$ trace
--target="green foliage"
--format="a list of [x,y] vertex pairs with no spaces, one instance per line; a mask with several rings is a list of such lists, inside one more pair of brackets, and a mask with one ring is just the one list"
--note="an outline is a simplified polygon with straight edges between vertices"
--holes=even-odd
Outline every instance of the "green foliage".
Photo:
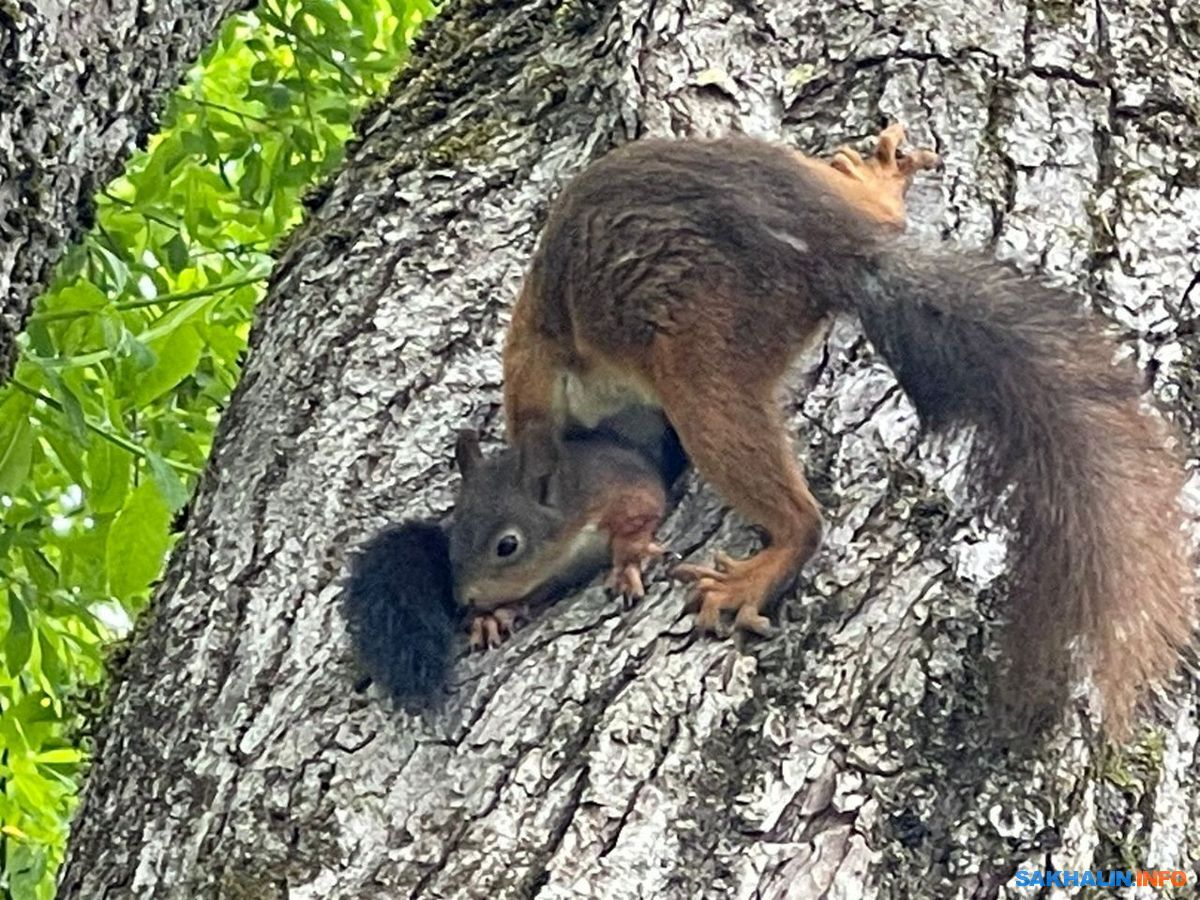
[[84,754],[74,742],[73,696],[102,678],[104,644],[124,634],[147,599],[172,543],[171,518],[185,503],[208,456],[217,419],[236,383],[254,306],[262,295],[279,239],[299,221],[301,192],[339,164],[356,115],[393,77],[420,22],[434,12],[430,0],[264,0],[256,10],[232,18],[168,105],[163,130],[98,197],[97,226],[66,257],[28,324],[15,377],[0,393],[0,801],[0,898],[50,898]]

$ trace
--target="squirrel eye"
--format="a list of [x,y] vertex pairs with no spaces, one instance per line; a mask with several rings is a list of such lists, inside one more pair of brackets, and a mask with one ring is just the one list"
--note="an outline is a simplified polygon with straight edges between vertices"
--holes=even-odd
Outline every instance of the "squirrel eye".
[[496,547],[496,554],[498,557],[505,558],[514,554],[518,549],[520,545],[520,541],[516,534],[509,533],[502,536],[498,541]]

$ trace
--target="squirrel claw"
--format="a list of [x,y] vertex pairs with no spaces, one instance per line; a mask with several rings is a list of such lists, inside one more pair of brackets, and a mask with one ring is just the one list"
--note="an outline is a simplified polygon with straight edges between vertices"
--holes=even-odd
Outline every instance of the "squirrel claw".
[[755,611],[749,606],[744,606],[739,609],[735,619],[735,627],[742,632],[750,632],[764,638],[771,638],[780,633],[780,629],[771,623],[767,617]]
[[629,563],[625,565],[614,566],[606,582],[606,587],[621,597],[625,608],[629,609],[646,594],[641,576],[640,566],[636,563]]
[[691,608],[698,608],[695,627],[699,632],[727,636],[730,630],[723,622],[723,613],[727,610],[737,610],[732,629],[741,632],[748,632],[764,637],[771,637],[779,632],[760,611],[772,578],[763,579],[757,557],[746,560],[738,560],[719,550],[714,556],[714,565],[683,564],[675,567],[673,574],[682,580],[693,582],[697,589]]
[[471,620],[468,641],[469,649],[473,652],[497,648],[515,632],[519,614],[516,610],[506,607],[499,607],[489,612],[477,612]]
[[830,166],[848,177],[859,178],[857,172],[866,165],[859,153],[849,146],[842,146],[836,150],[830,162]]
[[899,173],[904,177],[910,179],[919,171],[939,170],[944,167],[941,157],[932,150],[924,149],[917,149],[897,158],[896,162]]
[[606,582],[606,587],[623,598],[624,609],[630,609],[646,595],[642,574],[642,566],[645,562],[664,556],[668,551],[661,545],[649,540],[642,541],[614,540],[613,549],[613,566]]
[[900,177],[906,185],[917,172],[935,169],[941,165],[941,159],[937,153],[929,149],[921,148],[907,152],[899,152],[899,146],[904,141],[906,130],[902,123],[896,122],[886,128],[878,135],[873,160],[876,176]]
[[940,156],[935,152],[924,148],[906,152],[899,151],[899,145],[904,141],[906,130],[902,124],[897,122],[884,129],[878,136],[874,158],[881,172],[896,172],[909,179],[919,171],[937,169],[941,164]]

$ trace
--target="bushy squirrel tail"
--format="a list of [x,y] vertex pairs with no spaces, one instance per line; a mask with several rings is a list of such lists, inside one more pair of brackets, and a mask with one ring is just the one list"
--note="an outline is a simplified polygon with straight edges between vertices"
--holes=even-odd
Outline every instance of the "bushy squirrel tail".
[[343,611],[358,660],[368,675],[385,689],[399,705],[413,709],[433,703],[446,679],[453,652],[453,641],[462,617],[454,602],[447,536],[438,523],[411,521],[384,530],[357,551],[343,598]]
[[991,497],[1006,495],[1012,528],[1008,695],[1024,713],[1044,712],[1060,700],[1074,670],[1073,655],[1082,652],[1102,696],[1106,728],[1114,735],[1126,734],[1141,688],[1171,676],[1196,624],[1196,596],[1179,499],[1185,473],[1168,424],[1141,408],[1136,367],[1128,360],[1116,361],[1117,348],[1096,317],[1084,314],[1073,297],[983,256],[909,251],[902,242],[876,256],[863,279],[842,295],[914,404],[923,425],[932,430],[975,427],[970,472]]

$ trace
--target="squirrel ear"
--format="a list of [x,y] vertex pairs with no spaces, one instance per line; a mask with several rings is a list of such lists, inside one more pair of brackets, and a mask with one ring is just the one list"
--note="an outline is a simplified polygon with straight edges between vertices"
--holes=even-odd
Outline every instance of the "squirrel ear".
[[482,459],[478,433],[473,430],[465,429],[459,431],[455,448],[455,458],[457,469],[464,480],[469,478]]
[[542,506],[556,506],[558,499],[558,478],[562,448],[560,439],[556,430],[549,428],[538,428],[523,435],[517,448],[519,480],[526,490]]

